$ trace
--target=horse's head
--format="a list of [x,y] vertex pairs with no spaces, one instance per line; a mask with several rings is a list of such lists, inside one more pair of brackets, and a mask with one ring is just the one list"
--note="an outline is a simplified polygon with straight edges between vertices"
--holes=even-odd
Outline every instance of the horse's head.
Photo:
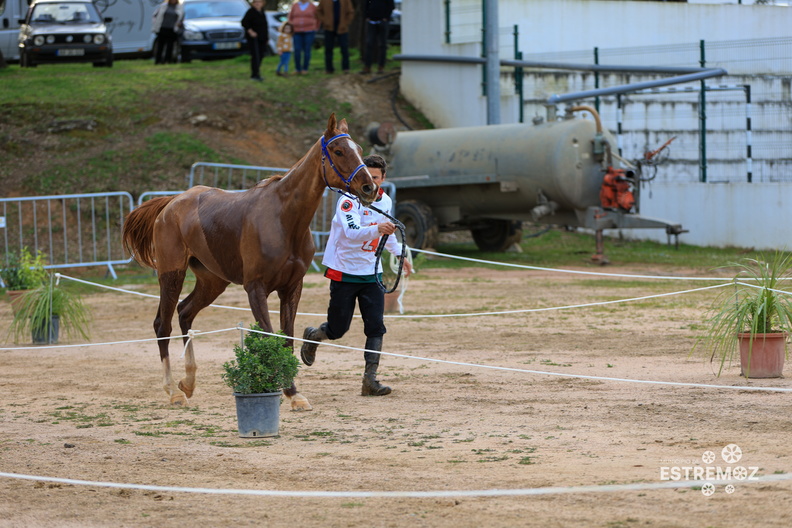
[[365,206],[376,200],[378,188],[364,164],[362,157],[362,148],[353,141],[348,133],[348,128],[345,118],[337,123],[334,112],[329,118],[327,128],[321,141],[323,153],[323,170],[327,184],[332,187],[338,188],[356,195]]

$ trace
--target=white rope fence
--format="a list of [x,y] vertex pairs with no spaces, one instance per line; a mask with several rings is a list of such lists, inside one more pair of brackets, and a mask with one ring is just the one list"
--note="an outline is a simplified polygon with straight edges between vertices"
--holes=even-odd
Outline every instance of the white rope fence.
[[412,251],[440,257],[461,260],[475,263],[508,267],[523,269],[560,273],[586,275],[621,278],[644,279],[676,280],[685,281],[719,281],[730,280],[723,277],[699,277],[677,276],[642,275],[636,274],[621,274],[580,270],[572,270],[556,268],[549,268],[526,265],[485,260],[440,253],[421,249],[412,248]]
[[[203,332],[190,330],[187,335],[179,335],[170,337],[100,343],[90,343],[71,345],[61,345],[29,347],[0,348],[0,351],[25,350],[39,350],[63,348],[89,347],[158,341],[164,339],[174,339],[187,338],[191,340],[199,336],[232,331],[240,332],[245,331],[302,342],[316,343],[321,345],[350,351],[373,352],[388,356],[450,365],[492,370],[578,379],[631,383],[666,386],[674,386],[698,388],[787,393],[792,392],[792,388],[780,387],[768,387],[744,385],[722,385],[634,379],[566,373],[490,365],[479,363],[460,362],[420,356],[381,351],[377,351],[337,344],[325,341],[320,342],[268,332],[262,330],[246,329],[239,325],[235,327]],[[185,351],[189,341],[184,346]]]
[[[442,314],[384,315],[385,318],[420,319],[425,318],[470,317],[539,312],[598,306],[644,300],[685,294],[730,286],[733,282],[727,282],[722,284],[672,292],[615,300],[552,307],[532,308],[490,312],[458,313]],[[114,291],[152,298],[159,299],[159,295],[149,294],[104,285],[75,278],[66,275],[56,274],[61,278]],[[210,307],[249,312],[249,307],[240,307],[214,304],[210,304]],[[315,313],[297,312],[298,315],[305,316],[326,317],[325,313]],[[270,310],[269,313],[280,313],[276,310]]]
[[[217,495],[232,495],[303,498],[438,498],[461,497],[515,497],[572,494],[641,491],[700,487],[704,484],[721,485],[735,484],[733,480],[708,480],[664,481],[653,483],[643,483],[530,488],[522,489],[456,490],[430,491],[311,491],[289,490],[259,490],[251,489],[179,487],[93,481],[0,472],[0,477],[85,486],[130,489],[171,493],[193,493]],[[746,484],[759,484],[792,480],[792,472],[755,477],[739,481],[741,485]]]

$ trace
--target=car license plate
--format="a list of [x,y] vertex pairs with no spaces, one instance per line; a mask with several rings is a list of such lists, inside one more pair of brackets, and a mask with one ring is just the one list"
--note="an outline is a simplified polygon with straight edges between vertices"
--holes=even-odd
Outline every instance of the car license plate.
[[213,48],[216,50],[240,49],[240,42],[220,42],[218,43],[214,43]]
[[59,56],[84,56],[85,50],[81,48],[76,49],[58,49],[56,53],[58,57]]

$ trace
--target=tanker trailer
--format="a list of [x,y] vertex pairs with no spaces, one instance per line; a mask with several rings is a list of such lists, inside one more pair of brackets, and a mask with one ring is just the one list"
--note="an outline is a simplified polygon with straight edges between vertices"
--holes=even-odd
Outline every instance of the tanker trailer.
[[[408,245],[418,248],[434,247],[438,232],[470,230],[476,245],[483,251],[502,251],[522,239],[522,221],[593,229],[597,235],[597,255],[602,256],[602,230],[616,228],[665,228],[667,233],[677,235],[683,231],[680,225],[638,216],[637,194],[641,163],[626,169],[616,168],[612,151],[613,137],[601,127],[599,117],[593,107],[579,106],[570,109],[565,119],[536,124],[513,124],[416,131],[401,131],[395,134],[369,129],[369,138],[375,143],[385,144],[384,148],[376,148],[389,160],[388,181],[396,186],[396,217],[405,224]],[[576,119],[571,112],[581,110],[591,112],[595,120]],[[392,139],[387,145],[383,138]]]

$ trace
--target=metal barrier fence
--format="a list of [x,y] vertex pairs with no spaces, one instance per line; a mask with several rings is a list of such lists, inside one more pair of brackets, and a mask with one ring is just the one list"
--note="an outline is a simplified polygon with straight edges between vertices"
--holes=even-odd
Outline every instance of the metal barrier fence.
[[260,181],[269,177],[276,173],[288,172],[287,168],[264,167],[204,162],[197,162],[191,166],[188,178],[188,188],[198,185],[204,185],[221,188],[227,190],[243,190],[251,187]]
[[122,246],[122,231],[124,218],[134,207],[133,197],[127,192],[59,195],[31,197],[0,198],[0,234],[4,251],[3,266],[7,266],[10,253],[17,253],[26,247],[34,254],[40,251],[47,256],[48,264],[46,268],[51,269],[84,266],[106,265],[111,275],[117,277],[112,265],[129,263],[131,259],[125,253]]

